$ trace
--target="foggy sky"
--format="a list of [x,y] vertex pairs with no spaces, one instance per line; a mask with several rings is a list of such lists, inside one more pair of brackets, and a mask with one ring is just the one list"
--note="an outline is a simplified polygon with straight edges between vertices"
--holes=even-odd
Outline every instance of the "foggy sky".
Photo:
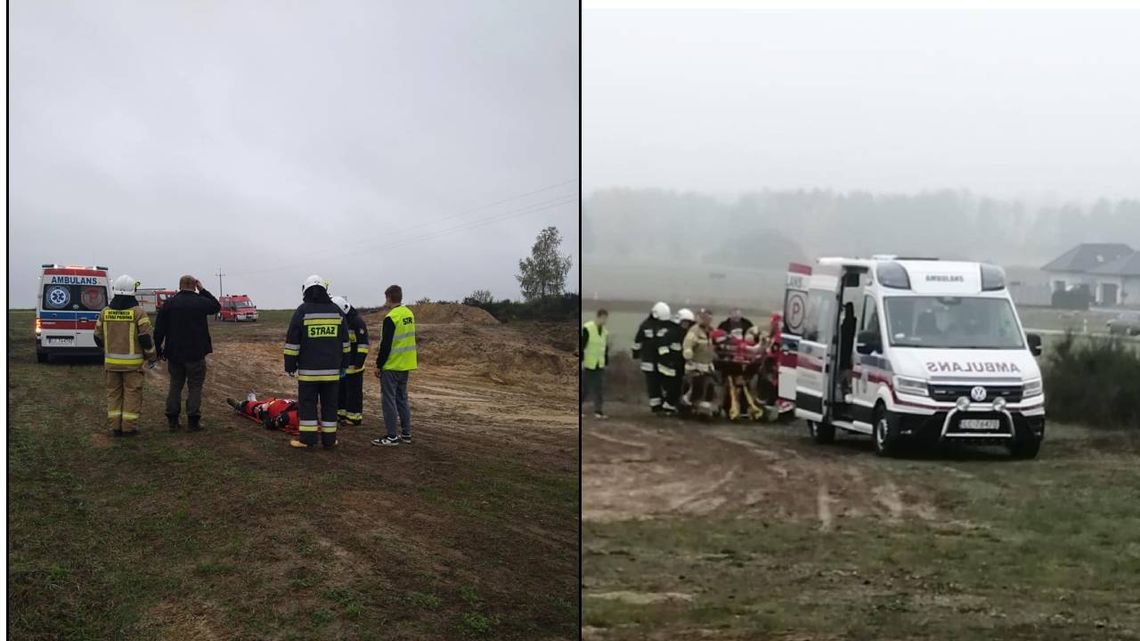
[[19,0],[9,5],[10,306],[32,306],[40,263],[108,264],[113,275],[129,273],[151,287],[176,287],[179,274],[192,272],[217,294],[216,270],[222,267],[226,292],[248,292],[262,308],[299,305],[301,282],[312,272],[331,280],[331,290],[360,305],[382,303],[386,285],[401,283],[407,298],[459,299],[479,287],[500,297],[518,298],[516,267],[544,225],[559,226],[574,260],[572,291],[576,289],[578,230],[578,10],[576,2],[198,2],[42,2]]
[[1140,196],[1140,12],[752,11],[641,11],[592,9],[583,13],[583,187],[586,192],[609,186],[655,187],[733,195],[746,190],[802,188],[904,192],[948,188],[1040,203]]

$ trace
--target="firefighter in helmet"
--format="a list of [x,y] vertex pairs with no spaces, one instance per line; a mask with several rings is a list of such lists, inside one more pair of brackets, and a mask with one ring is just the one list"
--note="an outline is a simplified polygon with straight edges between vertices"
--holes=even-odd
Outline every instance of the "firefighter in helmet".
[[108,408],[108,422],[114,436],[135,436],[142,405],[143,369],[144,361],[152,368],[158,359],[151,331],[151,322],[135,296],[139,282],[129,275],[122,275],[115,279],[112,285],[113,298],[97,317],[94,335],[96,343],[105,351],[104,363]]
[[332,302],[327,292],[328,282],[315,274],[305,280],[302,286],[303,303],[296,309],[288,328],[284,349],[284,366],[286,373],[298,379],[298,406],[299,438],[289,442],[294,447],[304,448],[315,446],[319,441],[327,450],[336,445],[337,416],[337,400],[340,382],[350,361],[348,327],[340,309]]
[[693,313],[688,309],[681,309],[676,316],[665,324],[666,331],[658,348],[658,370],[664,395],[663,410],[670,415],[679,412],[682,404],[683,384],[685,361],[683,354],[683,342],[687,332],[695,320]]
[[367,324],[356,309],[343,296],[335,296],[331,299],[343,313],[347,323],[351,361],[339,386],[338,405],[338,415],[341,426],[353,425],[360,426],[363,418],[363,374],[366,357],[369,351],[369,344]]
[[663,389],[661,377],[656,366],[659,358],[658,350],[670,319],[670,308],[665,302],[658,302],[653,306],[649,315],[639,326],[632,347],[632,355],[635,360],[640,360],[640,368],[644,376],[648,393],[650,409],[655,413],[663,412]]

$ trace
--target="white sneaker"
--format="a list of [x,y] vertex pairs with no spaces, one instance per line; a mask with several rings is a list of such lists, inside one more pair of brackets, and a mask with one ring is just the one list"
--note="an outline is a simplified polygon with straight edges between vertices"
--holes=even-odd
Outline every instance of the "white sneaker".
[[251,401],[252,402],[257,400],[257,397],[255,392],[254,391],[250,391],[247,395],[247,401]]

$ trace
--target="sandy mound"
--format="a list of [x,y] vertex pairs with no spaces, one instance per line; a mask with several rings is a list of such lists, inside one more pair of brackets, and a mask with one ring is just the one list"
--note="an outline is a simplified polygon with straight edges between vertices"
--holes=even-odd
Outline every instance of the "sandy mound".
[[[494,325],[500,323],[491,314],[479,308],[455,303],[427,303],[408,306],[414,314],[417,324],[455,324]],[[364,313],[365,318],[370,321],[382,319],[386,314],[386,310]]]

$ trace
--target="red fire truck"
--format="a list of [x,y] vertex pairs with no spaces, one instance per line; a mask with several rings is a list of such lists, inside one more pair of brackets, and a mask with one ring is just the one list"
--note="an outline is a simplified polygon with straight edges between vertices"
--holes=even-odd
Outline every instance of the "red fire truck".
[[240,322],[244,321],[255,322],[258,318],[258,312],[254,304],[248,295],[243,294],[222,296],[218,299],[221,307],[220,311],[217,315],[217,320]]

